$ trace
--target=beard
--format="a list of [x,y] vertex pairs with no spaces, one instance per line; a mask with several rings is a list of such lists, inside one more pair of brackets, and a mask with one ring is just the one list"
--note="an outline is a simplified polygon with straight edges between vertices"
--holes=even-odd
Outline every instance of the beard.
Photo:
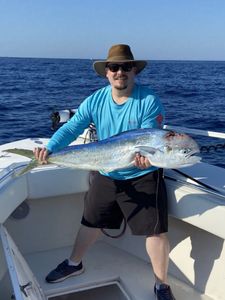
[[115,78],[115,81],[114,88],[118,90],[123,90],[127,89],[128,85],[127,80],[128,78],[126,76],[123,76]]
[[126,88],[129,86],[125,85],[122,85],[124,86],[115,86],[114,88],[121,91],[122,90],[128,89]]

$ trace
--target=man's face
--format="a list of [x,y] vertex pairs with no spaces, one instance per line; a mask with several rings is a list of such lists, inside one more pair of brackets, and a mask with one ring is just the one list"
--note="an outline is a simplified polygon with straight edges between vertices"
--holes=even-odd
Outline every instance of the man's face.
[[136,68],[133,64],[133,63],[128,62],[124,63],[119,63],[114,62],[116,63],[108,63],[106,67],[106,76],[108,79],[112,87],[118,90],[124,90],[133,85],[136,72]]

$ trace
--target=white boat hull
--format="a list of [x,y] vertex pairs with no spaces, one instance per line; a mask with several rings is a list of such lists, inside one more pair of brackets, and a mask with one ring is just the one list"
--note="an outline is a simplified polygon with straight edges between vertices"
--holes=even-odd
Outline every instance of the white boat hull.
[[[110,295],[114,293],[118,299],[154,299],[152,289],[154,278],[145,249],[145,237],[132,236],[128,228],[123,236],[118,239],[113,239],[103,236],[90,250],[84,260],[86,271],[81,275],[57,284],[47,284],[44,279],[48,272],[69,255],[74,239],[79,227],[83,208],[83,199],[88,187],[89,172],[84,171],[67,169],[54,166],[40,167],[21,177],[14,178],[12,167],[22,163],[26,160],[16,155],[2,157],[0,172],[1,177],[0,186],[0,222],[7,230],[37,279],[46,299],[69,299],[73,294],[73,299],[88,299],[88,290],[92,290],[92,295],[96,295],[96,299],[103,297],[110,300]],[[169,198],[169,236],[171,244],[169,277],[175,295],[177,299],[207,300],[211,299],[218,300],[224,299],[225,289],[224,283],[225,273],[225,248],[224,244],[225,230],[223,225],[225,213],[224,183],[225,179],[225,170],[205,164],[199,163],[197,171],[192,167],[186,172],[212,186],[219,192],[212,192],[171,170],[166,172],[166,181]],[[9,299],[13,292],[11,286],[3,247],[0,245],[0,289],[3,295],[3,299]],[[0,150],[14,146],[18,148],[28,148],[33,149],[36,141],[28,139],[8,145],[1,146]],[[219,171],[220,176],[218,181],[212,180]],[[46,140],[37,140],[45,145]],[[27,206],[19,206],[25,201]]]

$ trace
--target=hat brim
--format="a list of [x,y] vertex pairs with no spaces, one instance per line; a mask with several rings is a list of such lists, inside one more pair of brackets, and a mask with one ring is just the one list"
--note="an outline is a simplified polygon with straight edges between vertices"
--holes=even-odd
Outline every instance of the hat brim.
[[118,61],[118,60],[116,61],[96,61],[93,63],[93,67],[96,73],[103,77],[106,77],[106,71],[105,73],[106,64],[110,62],[118,63],[127,62],[131,62],[135,63],[135,67],[137,68],[136,74],[140,73],[145,67],[147,65],[147,61],[141,60],[124,60]]

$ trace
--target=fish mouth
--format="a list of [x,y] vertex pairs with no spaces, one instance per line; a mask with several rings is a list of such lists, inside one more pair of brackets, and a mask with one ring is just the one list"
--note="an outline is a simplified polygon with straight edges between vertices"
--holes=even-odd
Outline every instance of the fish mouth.
[[195,156],[195,155],[200,153],[199,149],[197,149],[190,151],[187,155],[186,153],[186,157],[191,157]]
[[186,155],[185,154],[185,159],[189,161],[191,163],[196,163],[201,161],[201,157],[195,154],[199,154],[200,153],[199,149],[195,149],[197,150],[193,150]]

